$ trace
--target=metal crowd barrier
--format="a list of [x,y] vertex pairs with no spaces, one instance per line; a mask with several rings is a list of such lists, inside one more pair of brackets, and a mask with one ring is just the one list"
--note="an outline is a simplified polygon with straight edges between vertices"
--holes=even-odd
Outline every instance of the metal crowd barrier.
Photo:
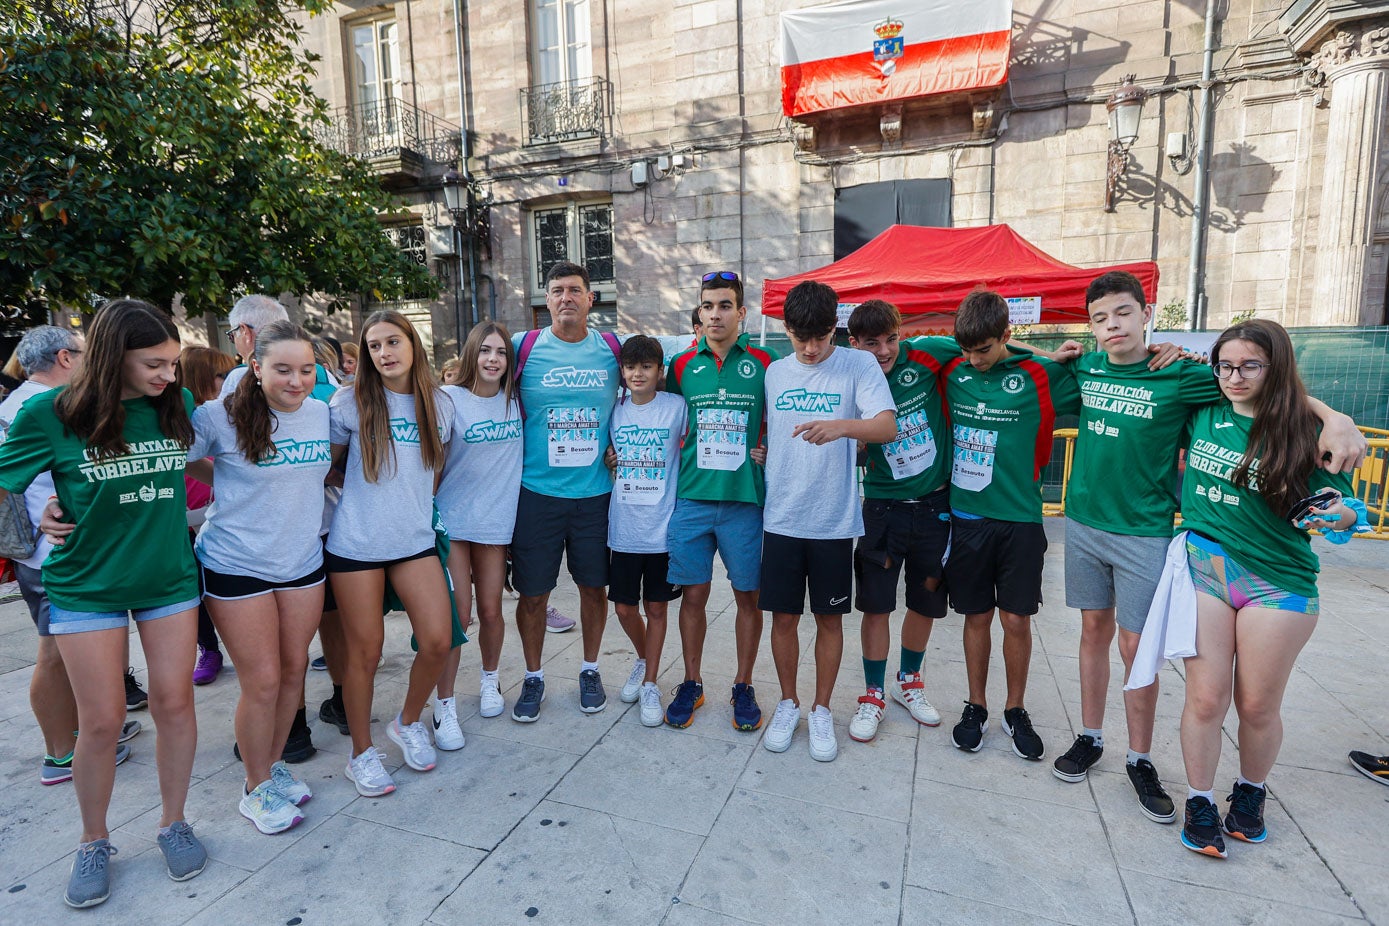
[[[1366,504],[1372,532],[1358,535],[1362,538],[1389,540],[1389,430],[1365,427],[1361,427],[1369,442],[1369,452],[1366,459],[1354,473],[1352,479],[1354,495]],[[1063,428],[1054,430],[1054,439],[1062,445],[1053,449],[1053,462],[1060,461],[1062,466],[1059,500],[1043,502],[1045,516],[1064,516],[1068,483],[1072,469],[1077,428]]]

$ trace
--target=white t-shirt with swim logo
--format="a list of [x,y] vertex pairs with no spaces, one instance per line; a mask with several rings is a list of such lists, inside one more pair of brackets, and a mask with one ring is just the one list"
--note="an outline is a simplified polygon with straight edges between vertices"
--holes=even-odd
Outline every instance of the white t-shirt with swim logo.
[[522,423],[518,406],[514,399],[508,404],[504,391],[485,399],[459,386],[444,386],[454,405],[453,433],[443,477],[436,496],[437,507],[451,539],[476,543],[506,545],[512,541],[521,480],[523,453]]
[[667,528],[675,504],[681,445],[687,424],[687,411],[684,399],[671,393],[659,392],[646,404],[638,405],[628,399],[618,403],[614,409],[610,426],[612,444],[617,460],[609,511],[608,546],[613,551],[631,553],[667,553]]

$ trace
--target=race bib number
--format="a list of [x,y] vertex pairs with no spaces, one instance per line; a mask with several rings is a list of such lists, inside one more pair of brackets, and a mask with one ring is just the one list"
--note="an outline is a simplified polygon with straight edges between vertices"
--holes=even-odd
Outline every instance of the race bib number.
[[994,469],[998,431],[955,425],[953,429],[954,445],[952,479],[952,485],[968,491],[981,491],[991,483]]
[[747,448],[746,444],[749,415],[748,411],[717,408],[702,408],[697,410],[697,468],[707,470],[734,471],[740,468],[747,459]]
[[622,504],[653,506],[660,503],[665,485],[665,461],[661,457],[662,448],[645,448],[627,452],[637,454],[638,458],[620,457],[615,471],[614,488],[615,498]]
[[937,457],[937,448],[925,410],[897,417],[897,438],[891,442],[883,445],[883,453],[894,480],[904,480],[920,474],[931,467]]
[[548,443],[548,461],[550,466],[579,468],[592,465],[599,459],[599,410],[595,407],[560,407],[547,409]]

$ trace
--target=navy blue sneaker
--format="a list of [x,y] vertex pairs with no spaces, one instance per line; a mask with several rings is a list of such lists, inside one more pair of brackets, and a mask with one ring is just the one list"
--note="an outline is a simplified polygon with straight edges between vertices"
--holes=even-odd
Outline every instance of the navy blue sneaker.
[[1223,821],[1223,827],[1226,833],[1245,842],[1258,843],[1265,841],[1267,837],[1267,830],[1264,821],[1263,809],[1267,794],[1265,789],[1249,784],[1237,783],[1233,786],[1233,792],[1229,797],[1230,809]]
[[695,710],[704,705],[703,685],[695,680],[685,680],[673,692],[674,697],[665,714],[665,723],[673,727],[684,729],[691,725]]
[[745,732],[757,731],[761,726],[763,721],[762,713],[755,699],[754,688],[749,684],[738,683],[733,686],[731,700],[733,707],[732,725],[737,730]]
[[1205,798],[1197,796],[1188,799],[1185,806],[1185,823],[1180,835],[1181,843],[1191,851],[1217,858],[1223,859],[1227,857],[1227,851],[1221,833],[1220,818],[1215,805]]

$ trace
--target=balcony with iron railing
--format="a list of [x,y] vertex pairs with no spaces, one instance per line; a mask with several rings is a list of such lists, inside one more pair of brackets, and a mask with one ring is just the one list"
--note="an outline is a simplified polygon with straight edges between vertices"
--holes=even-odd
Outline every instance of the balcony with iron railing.
[[600,76],[533,86],[519,90],[526,147],[606,135],[611,108],[611,83]]
[[429,166],[457,161],[460,142],[459,127],[400,99],[388,98],[339,108],[330,112],[330,123],[315,128],[315,135],[321,143],[350,156],[369,162],[387,185],[406,185],[420,181]]

